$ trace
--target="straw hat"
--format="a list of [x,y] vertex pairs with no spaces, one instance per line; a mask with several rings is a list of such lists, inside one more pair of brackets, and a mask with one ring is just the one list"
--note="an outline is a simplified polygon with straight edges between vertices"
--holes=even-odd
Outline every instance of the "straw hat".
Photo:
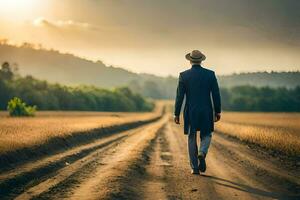
[[206,58],[206,56],[198,50],[194,50],[190,53],[186,54],[185,58],[190,61],[195,62],[200,62],[205,60]]

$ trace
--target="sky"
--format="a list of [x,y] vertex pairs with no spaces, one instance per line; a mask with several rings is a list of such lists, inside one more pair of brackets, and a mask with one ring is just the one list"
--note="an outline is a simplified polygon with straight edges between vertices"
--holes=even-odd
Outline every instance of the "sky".
[[42,45],[47,48],[51,48],[70,53],[95,61],[100,60],[106,64],[124,68],[134,72],[149,73],[165,76],[170,75],[177,76],[179,72],[189,68],[189,64],[184,55],[197,48],[203,52],[207,58],[202,65],[213,70],[219,75],[243,72],[262,71],[289,71],[300,70],[300,0],[294,0],[157,0],[0,0],[0,38],[5,38],[17,44],[28,42]]

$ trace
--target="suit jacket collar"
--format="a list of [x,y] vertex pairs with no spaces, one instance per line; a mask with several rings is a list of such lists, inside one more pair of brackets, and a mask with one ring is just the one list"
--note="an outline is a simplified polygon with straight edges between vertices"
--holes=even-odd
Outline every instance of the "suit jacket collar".
[[194,64],[193,63],[192,68],[197,68],[198,67],[202,68],[203,67],[199,64]]

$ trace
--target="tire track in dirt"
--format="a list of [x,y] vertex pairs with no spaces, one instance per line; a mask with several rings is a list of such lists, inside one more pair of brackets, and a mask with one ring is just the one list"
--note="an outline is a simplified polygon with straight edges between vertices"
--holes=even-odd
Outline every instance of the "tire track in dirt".
[[69,165],[99,149],[104,149],[107,145],[109,147],[126,136],[126,134],[122,134],[115,138],[111,138],[107,140],[101,141],[94,145],[89,145],[91,146],[83,149],[79,148],[70,152],[66,152],[61,155],[56,155],[41,161],[42,162],[35,163],[32,167],[30,164],[23,167],[18,171],[20,169],[15,169],[14,172],[2,176],[6,178],[1,179],[0,187],[2,189],[0,197],[2,198],[6,197],[7,198],[11,198],[23,192],[27,188],[31,187],[51,177],[52,174],[61,169]]
[[161,132],[158,137],[155,141],[155,143],[153,146],[153,151],[149,154],[150,159],[149,163],[145,166],[146,170],[146,172],[142,180],[141,181],[141,186],[140,190],[142,194],[141,195],[141,199],[149,200],[153,199],[162,200],[167,199],[167,195],[165,190],[166,186],[166,182],[165,177],[166,177],[164,167],[171,165],[169,164],[168,151],[167,153],[162,150],[164,144],[166,127],[164,127],[164,128]]
[[[222,164],[226,170],[226,173],[219,174],[220,179],[214,178],[217,184],[222,185],[226,188],[230,188],[250,194],[256,198],[254,199],[300,199],[299,189],[300,187],[298,183],[299,179],[297,180],[299,173],[294,173],[294,177],[288,174],[288,172],[284,169],[280,169],[277,165],[266,158],[263,159],[259,154],[252,151],[247,146],[236,141],[225,138],[221,135],[215,133],[214,138],[214,142],[212,145],[212,154],[218,154],[211,159],[216,166]],[[220,167],[213,167],[217,172]]]
[[[268,172],[270,174],[274,177],[278,177],[282,180],[290,181],[290,184],[296,185],[300,185],[300,174],[298,170],[292,169],[288,169],[287,173],[282,173],[282,167],[276,166],[273,159],[267,154],[261,154],[254,149],[253,150],[253,145],[249,146],[235,138],[225,135],[221,133],[216,133],[215,138],[216,148],[218,148],[224,152],[224,151],[233,156],[237,159],[242,157],[246,158],[244,160],[240,160],[239,164],[240,163],[251,165],[262,173]],[[269,163],[265,161],[269,159]],[[247,156],[244,155],[247,154]]]
[[166,117],[156,122],[145,126],[134,133],[123,139],[116,145],[113,147],[107,147],[101,156],[96,152],[84,158],[83,165],[81,159],[57,172],[56,175],[27,190],[15,199],[28,199],[32,198],[41,199],[60,199],[64,198],[73,199],[86,199],[107,198],[112,196],[110,195],[123,195],[121,191],[122,185],[120,182],[122,178],[126,176],[130,171],[131,166],[134,166],[134,163],[138,161],[141,153],[149,144],[149,142],[155,138],[159,129],[161,128],[166,121]]

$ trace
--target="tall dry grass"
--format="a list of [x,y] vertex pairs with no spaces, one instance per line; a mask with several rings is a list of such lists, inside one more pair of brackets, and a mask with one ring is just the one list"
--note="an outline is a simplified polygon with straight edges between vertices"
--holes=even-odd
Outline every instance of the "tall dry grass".
[[254,143],[269,149],[282,152],[288,155],[299,156],[300,154],[300,114],[296,113],[245,113],[225,112],[221,121],[216,124],[216,131],[235,137],[243,141]]
[[143,121],[151,119],[161,115],[163,104],[164,103],[158,102],[154,111],[146,113],[120,113],[98,112],[38,112],[36,117],[30,118],[16,118],[8,117],[6,113],[0,113],[0,154],[26,147],[42,144],[55,137],[66,137],[81,132],[88,132],[94,129],[105,128],[137,121]]

